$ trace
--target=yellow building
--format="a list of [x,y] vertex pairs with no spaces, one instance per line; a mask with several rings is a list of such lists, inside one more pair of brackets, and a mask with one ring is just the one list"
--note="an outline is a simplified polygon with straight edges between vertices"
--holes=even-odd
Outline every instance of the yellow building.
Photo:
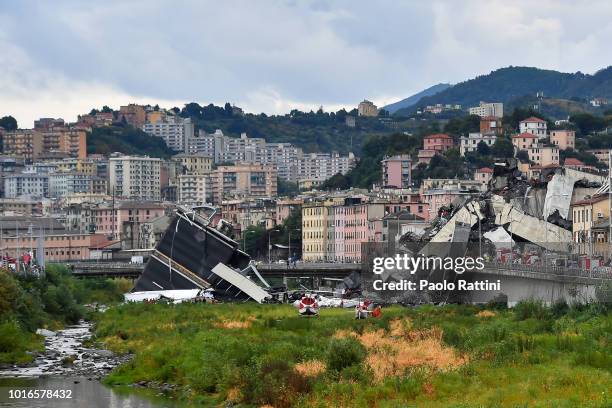
[[97,165],[95,161],[91,159],[71,158],[67,158],[55,163],[59,171],[66,172],[74,172],[88,175],[93,176],[97,175]]
[[578,243],[577,249],[579,253],[593,255],[609,256],[610,251],[610,245],[605,238],[599,233],[595,234],[592,228],[610,219],[610,214],[609,203],[607,195],[600,195],[573,203],[571,208],[572,212],[572,229],[574,242]]
[[327,258],[328,240],[328,221],[330,217],[333,219],[334,209],[333,202],[321,202],[305,203],[302,207],[302,259],[305,261],[322,261]]
[[166,112],[161,110],[157,110],[157,111],[153,110],[146,113],[146,122],[149,123],[154,123],[161,122],[165,120],[167,116]]
[[188,174],[206,174],[212,171],[213,162],[213,158],[205,155],[199,154],[179,154],[172,157],[172,160],[180,164],[182,170],[184,170]]

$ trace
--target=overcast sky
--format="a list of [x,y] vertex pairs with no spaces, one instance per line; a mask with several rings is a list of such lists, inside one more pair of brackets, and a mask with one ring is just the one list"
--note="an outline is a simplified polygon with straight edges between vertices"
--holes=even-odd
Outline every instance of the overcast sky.
[[310,109],[323,105],[326,110],[354,106],[365,97],[383,106],[440,82],[456,83],[507,65],[533,66],[563,71],[592,73],[612,63],[612,0],[464,1],[304,1],[163,1],[159,0],[133,1],[20,1],[0,0],[0,117],[12,113],[22,127],[31,127],[35,117],[60,117],[75,121],[76,115],[106,104],[115,108],[128,102],[157,103],[165,107],[180,106],[189,101],[220,104],[229,101],[251,112],[284,113],[293,108]]

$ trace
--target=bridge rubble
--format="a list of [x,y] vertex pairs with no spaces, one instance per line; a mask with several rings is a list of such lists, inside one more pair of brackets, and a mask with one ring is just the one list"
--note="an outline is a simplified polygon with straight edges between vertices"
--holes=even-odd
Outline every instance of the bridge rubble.
[[[239,249],[239,244],[230,237],[232,227],[222,219],[213,227],[211,222],[215,214],[215,209],[206,219],[195,210],[178,206],[174,217],[159,243],[149,258],[140,277],[131,292],[133,294],[152,291],[198,290],[213,294],[215,298],[236,301],[254,300],[259,303],[270,301],[285,291],[272,289],[259,273],[248,255]],[[141,296],[131,296],[131,298],[146,298],[146,293]]]
[[[457,199],[448,206],[440,209],[438,216],[427,230],[420,236],[410,233],[402,237],[399,241],[405,244],[419,242],[424,244],[458,242],[456,235],[458,226],[468,226],[472,232],[469,237],[469,242],[478,242],[480,234],[502,228],[515,240],[532,243],[548,251],[567,252],[572,241],[570,204],[573,194],[585,194],[601,185],[595,176],[575,171],[567,172],[560,167],[543,171],[537,179],[529,180],[518,169],[514,163],[510,162],[503,166],[495,166],[494,175],[489,184],[489,191],[475,197]],[[425,244],[421,250],[425,253],[433,254]]]

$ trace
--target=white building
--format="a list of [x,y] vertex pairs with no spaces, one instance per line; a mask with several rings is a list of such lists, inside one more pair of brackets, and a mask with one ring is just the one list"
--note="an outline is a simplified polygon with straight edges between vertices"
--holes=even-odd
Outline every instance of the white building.
[[198,205],[209,203],[211,203],[213,199],[212,179],[211,174],[184,174],[178,176],[178,187],[177,191],[179,203],[183,204]]
[[79,193],[90,193],[92,188],[92,176],[83,173],[63,172],[49,173],[49,197],[54,198],[64,197],[68,195]]
[[489,103],[480,101],[479,106],[469,108],[470,115],[477,115],[481,117],[494,116],[494,117],[503,118],[503,103]]
[[493,134],[469,133],[467,137],[463,135],[460,139],[460,152],[461,156],[465,156],[466,153],[476,151],[477,147],[480,142],[484,142],[487,146],[492,147],[496,140],[496,136],[497,135]]
[[190,118],[185,119],[177,116],[170,116],[165,120],[163,120],[152,123],[145,123],[143,126],[143,131],[152,136],[159,137],[163,139],[168,147],[173,150],[179,152],[185,151],[186,147],[186,137],[190,132],[193,133],[193,125]]
[[337,153],[330,153],[304,154],[302,149],[289,143],[268,143],[262,138],[250,138],[244,133],[238,138],[226,136],[218,129],[214,134],[208,134],[200,130],[199,136],[187,141],[187,151],[191,154],[196,153],[212,157],[215,163],[231,163],[262,164],[275,166],[281,179],[296,182],[300,180],[324,177],[323,180],[339,173],[346,174],[355,164],[355,156],[351,153],[346,156],[341,156]]
[[520,133],[530,133],[538,137],[538,139],[542,139],[547,137],[547,125],[546,121],[536,117],[530,117],[519,122],[519,129]]
[[20,197],[39,198],[48,197],[49,189],[49,177],[47,174],[27,173],[23,173],[19,174],[13,174],[5,176],[4,181],[4,192],[5,198],[16,198]]
[[161,159],[157,158],[151,158],[147,156],[119,156],[109,158],[109,188],[111,193],[117,196],[135,200],[159,201],[161,198],[161,183],[160,179]]

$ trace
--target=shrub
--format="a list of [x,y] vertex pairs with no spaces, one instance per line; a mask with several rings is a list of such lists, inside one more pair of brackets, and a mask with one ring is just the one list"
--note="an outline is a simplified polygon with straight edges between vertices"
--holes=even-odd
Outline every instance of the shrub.
[[549,311],[541,300],[526,300],[518,303],[514,308],[514,315],[517,320],[525,320],[531,318],[540,320],[544,320],[550,317]]
[[345,368],[362,362],[366,354],[364,347],[357,340],[350,338],[345,338],[343,339],[333,339],[329,344],[326,355],[326,360],[328,368],[340,372]]

